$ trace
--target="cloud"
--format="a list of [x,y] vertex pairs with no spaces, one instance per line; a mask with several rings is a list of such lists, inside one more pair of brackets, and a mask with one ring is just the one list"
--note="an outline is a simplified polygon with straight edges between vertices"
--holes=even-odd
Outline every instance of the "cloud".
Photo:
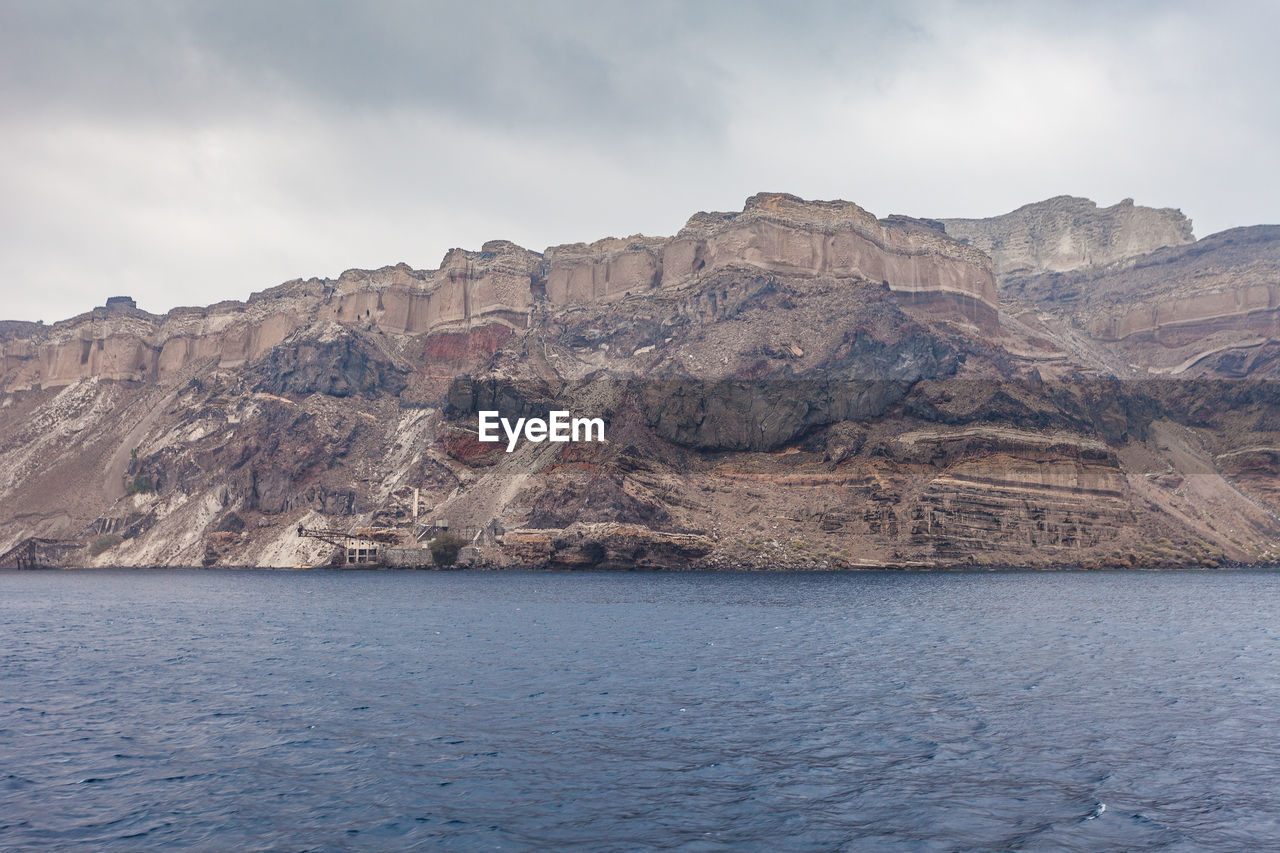
[[400,262],[433,267],[447,248],[503,237],[534,248],[614,234],[674,232],[697,209],[738,209],[746,195],[765,189],[854,200],[880,214],[981,217],[1060,192],[1183,207],[1201,232],[1280,218],[1280,185],[1272,161],[1280,130],[1272,82],[1280,76],[1280,61],[1267,43],[1280,15],[1270,4],[930,2],[473,3],[199,2],[48,2],[0,2],[0,264],[8,317],[53,320],[85,309],[115,293],[131,293],[150,311],[243,296],[287,279]]
[[10,5],[0,94],[9,108],[41,113],[89,114],[116,119],[198,123],[266,112],[279,102],[305,103],[338,116],[409,109],[461,117],[486,126],[544,129],[558,126],[578,132],[658,133],[694,125],[705,131],[715,127],[719,102],[711,69],[689,56],[674,64],[662,48],[671,35],[663,19],[622,4],[353,2],[310,0],[186,2],[51,2]]

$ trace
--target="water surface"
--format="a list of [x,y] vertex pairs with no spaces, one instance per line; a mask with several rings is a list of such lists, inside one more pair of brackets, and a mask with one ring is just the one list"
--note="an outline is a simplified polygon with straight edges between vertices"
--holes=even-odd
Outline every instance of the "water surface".
[[0,848],[7,850],[685,849],[689,850],[1258,849],[1280,840],[1280,605],[1280,575],[1268,573],[742,574],[113,571],[0,574]]

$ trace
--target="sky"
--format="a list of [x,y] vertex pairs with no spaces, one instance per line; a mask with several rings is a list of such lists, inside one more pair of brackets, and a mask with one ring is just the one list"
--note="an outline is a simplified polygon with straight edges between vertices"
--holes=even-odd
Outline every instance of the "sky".
[[880,216],[982,217],[1059,194],[1180,209],[1194,220],[1197,237],[1240,225],[1280,222],[1280,50],[1280,4],[1272,2],[802,2],[610,2],[332,2],[328,0],[0,0],[0,319],[57,321],[127,293],[149,312],[239,298],[288,280],[396,264],[435,269],[447,250],[504,238],[530,248],[634,234],[671,235],[699,210],[741,210],[744,199],[760,190],[853,201]]

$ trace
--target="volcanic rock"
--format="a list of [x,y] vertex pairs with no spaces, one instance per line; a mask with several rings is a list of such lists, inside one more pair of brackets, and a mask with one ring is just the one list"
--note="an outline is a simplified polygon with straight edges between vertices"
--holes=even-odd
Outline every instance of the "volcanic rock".
[[[449,252],[435,271],[399,265],[289,282],[236,301],[154,315],[119,301],[54,325],[0,322],[0,563],[18,565],[342,565],[346,540],[413,551],[442,535],[461,537],[476,565],[631,568],[793,568],[1188,565],[1268,561],[1280,553],[1280,489],[1274,487],[1280,437],[1275,228],[1241,229],[1190,243],[1190,225],[1178,212],[1056,198],[990,221],[878,218],[854,204],[764,192],[733,213],[696,213],[676,236],[611,238],[530,251],[503,240]],[[606,422],[603,443],[479,442],[476,419],[482,409],[513,419],[561,410]]]

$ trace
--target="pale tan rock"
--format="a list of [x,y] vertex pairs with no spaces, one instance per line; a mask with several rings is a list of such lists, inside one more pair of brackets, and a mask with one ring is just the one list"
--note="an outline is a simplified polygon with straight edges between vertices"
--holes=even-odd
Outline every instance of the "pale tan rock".
[[562,305],[643,293],[657,288],[661,281],[664,249],[668,240],[635,235],[624,240],[608,238],[589,244],[579,243],[548,248],[545,254],[547,264],[546,279],[546,295],[553,304]]
[[1060,196],[1026,205],[1004,215],[982,219],[939,219],[949,234],[989,254],[993,260],[996,274],[1001,277],[1046,272],[1060,272],[1107,264],[1148,253],[1160,248],[1193,243],[1192,224],[1178,209],[1157,209],[1135,205],[1132,199],[1126,199],[1110,207],[1100,208],[1090,199],[1068,196]]
[[707,271],[726,266],[745,265],[787,274],[848,276],[884,282],[907,303],[934,309],[936,313],[965,319],[991,331],[997,324],[998,300],[990,258],[920,221],[899,217],[880,220],[853,203],[843,201],[809,202],[787,194],[763,193],[749,198],[742,213],[701,213],[694,216],[664,250],[662,287],[678,287]]
[[229,301],[205,308],[178,308],[161,317],[137,310],[128,298],[52,326],[11,332],[3,337],[3,390],[61,386],[86,378],[170,381],[197,363],[232,369],[260,357],[299,329],[330,322],[375,328],[390,335],[415,335],[497,324],[517,331],[526,328],[536,301],[544,296],[551,305],[563,307],[680,288],[727,267],[744,267],[791,275],[848,277],[884,283],[897,298],[928,316],[970,323],[990,333],[997,327],[997,295],[990,261],[983,253],[946,236],[930,223],[897,216],[882,220],[846,201],[806,201],[787,194],[763,193],[749,198],[740,213],[696,213],[675,238],[654,238],[641,235],[550,247],[543,255],[502,240],[488,241],[479,251],[449,250],[438,269],[422,271],[400,264],[375,270],[347,270],[335,280],[299,279],[251,295],[246,302]]

